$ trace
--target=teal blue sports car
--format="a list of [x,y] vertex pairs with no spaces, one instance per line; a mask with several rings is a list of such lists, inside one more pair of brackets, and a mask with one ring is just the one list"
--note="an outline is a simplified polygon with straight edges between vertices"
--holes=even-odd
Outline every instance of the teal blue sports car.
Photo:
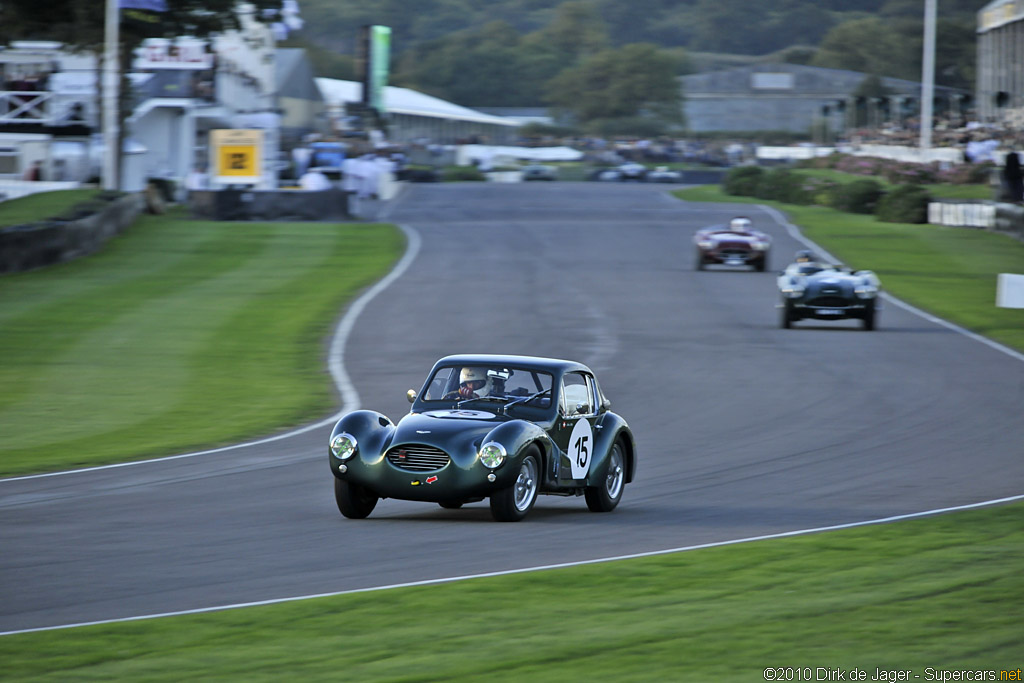
[[520,521],[532,509],[538,495],[583,496],[590,511],[609,512],[619,504],[626,484],[633,480],[637,463],[636,444],[626,420],[610,410],[610,404],[589,367],[577,362],[536,357],[495,355],[454,355],[438,360],[420,390],[408,390],[412,410],[396,423],[377,411],[359,410],[345,415],[335,426],[330,437],[328,458],[334,480],[336,501],[341,514],[350,519],[367,518],[382,498],[430,502],[452,510],[488,498],[492,515],[498,521]]

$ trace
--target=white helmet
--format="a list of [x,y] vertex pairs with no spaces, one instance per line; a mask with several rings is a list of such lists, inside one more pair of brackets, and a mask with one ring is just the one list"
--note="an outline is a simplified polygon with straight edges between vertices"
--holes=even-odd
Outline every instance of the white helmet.
[[489,377],[485,368],[468,366],[462,368],[460,375],[460,389],[467,386],[474,393],[476,397],[484,397],[490,395],[493,389],[493,379]]
[[738,217],[730,220],[730,229],[737,232],[746,232],[751,228],[752,224],[750,219],[745,217]]

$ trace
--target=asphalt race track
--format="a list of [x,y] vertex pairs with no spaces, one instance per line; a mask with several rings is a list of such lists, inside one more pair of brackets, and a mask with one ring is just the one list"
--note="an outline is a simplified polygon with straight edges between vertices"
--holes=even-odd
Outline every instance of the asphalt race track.
[[[638,437],[638,476],[613,514],[590,514],[582,498],[541,497],[524,523],[492,523],[486,501],[451,511],[430,504],[383,500],[368,520],[346,520],[335,507],[326,450],[329,425],[269,443],[205,455],[47,477],[0,481],[0,632],[148,615],[587,560],[876,519],[1024,494],[1024,364],[1020,355],[1007,354],[898,306],[886,304],[875,332],[860,331],[857,321],[797,323],[792,330],[779,329],[774,276],[801,245],[762,208],[684,203],[668,196],[666,186],[602,183],[488,184],[411,185],[388,209],[388,219],[416,231],[423,243],[408,269],[362,309],[344,349],[345,366],[362,405],[398,418],[409,408],[404,391],[419,386],[436,357],[455,352],[498,352],[573,358],[589,364]],[[694,270],[692,236],[696,228],[723,221],[742,212],[775,239],[769,272]]]

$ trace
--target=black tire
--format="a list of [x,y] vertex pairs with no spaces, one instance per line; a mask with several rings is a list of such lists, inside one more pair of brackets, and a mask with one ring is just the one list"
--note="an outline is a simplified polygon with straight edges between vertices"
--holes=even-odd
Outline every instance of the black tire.
[[785,300],[780,311],[780,326],[784,329],[791,329],[794,318],[793,317],[792,306],[788,300]]
[[872,331],[876,329],[876,312],[875,301],[872,299],[865,309],[862,321],[862,328],[866,331]]
[[705,261],[702,252],[699,250],[697,250],[696,254],[695,269],[702,272],[705,268]]
[[500,522],[516,522],[522,520],[532,508],[536,500],[538,493],[541,468],[539,455],[534,448],[522,459],[516,481],[510,486],[490,496],[490,506],[493,518]]
[[615,509],[621,499],[625,487],[626,467],[626,462],[623,448],[618,440],[613,447],[609,457],[608,472],[599,485],[585,488],[585,497],[588,508],[593,512],[609,512]]
[[756,272],[764,272],[767,267],[767,253],[761,259],[756,262],[755,266]]
[[380,498],[366,488],[335,477],[335,497],[338,508],[342,515],[351,519],[364,519],[372,512]]

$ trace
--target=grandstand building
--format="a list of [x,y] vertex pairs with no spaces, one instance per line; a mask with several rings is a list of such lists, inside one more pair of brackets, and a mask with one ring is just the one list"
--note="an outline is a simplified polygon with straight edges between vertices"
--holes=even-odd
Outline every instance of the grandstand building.
[[978,114],[983,121],[1018,128],[1024,126],[1024,0],[996,0],[986,5],[978,12],[977,31],[977,57],[976,98]]

